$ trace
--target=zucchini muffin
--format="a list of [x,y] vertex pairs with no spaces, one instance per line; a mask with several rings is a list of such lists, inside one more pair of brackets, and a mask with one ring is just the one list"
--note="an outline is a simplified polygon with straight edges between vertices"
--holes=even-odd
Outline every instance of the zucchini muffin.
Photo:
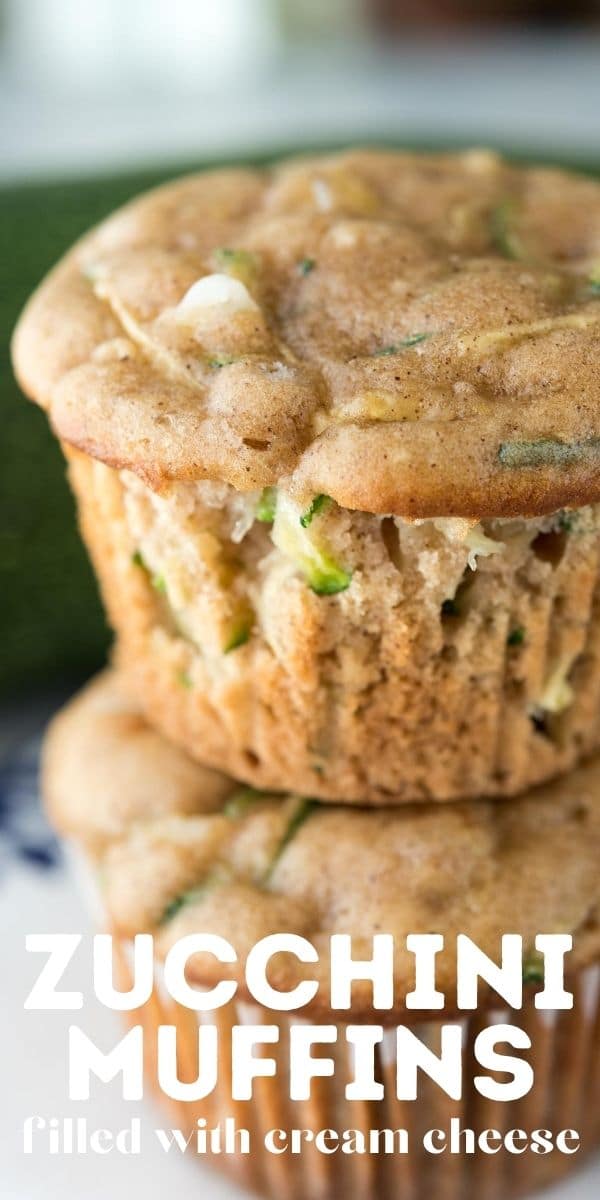
[[[203,1102],[177,1102],[176,1126],[192,1133],[202,1118],[211,1126],[231,1115],[254,1136],[250,1156],[216,1158],[215,1165],[235,1172],[239,1181],[279,1200],[332,1200],[349,1192],[366,1200],[427,1200],[438,1194],[453,1200],[509,1200],[570,1170],[600,1142],[600,905],[600,760],[517,801],[408,806],[387,810],[350,809],[250,791],[197,764],[150,729],[125,696],[118,678],[108,673],[90,685],[53,723],[46,742],[43,769],[44,791],[54,825],[84,854],[96,877],[104,923],[116,937],[123,986],[130,986],[131,942],[137,932],[152,932],[156,941],[156,991],[131,1017],[145,1026],[148,1080],[157,1083],[153,1048],[158,1024],[176,1025],[180,1079],[192,1082],[198,1075],[198,1016],[169,999],[161,982],[161,959],[178,938],[197,931],[220,934],[234,945],[240,962],[215,974],[215,960],[198,956],[190,960],[188,978],[199,986],[211,986],[230,969],[240,986],[236,1000],[201,1019],[217,1025],[222,1056],[220,1086]],[[447,1009],[433,1015],[404,1009],[405,994],[414,987],[414,957],[404,950],[407,932],[443,933],[450,948],[461,932],[496,959],[503,932],[521,933],[526,947],[524,1010],[511,1014],[484,992],[478,1012],[462,1014],[466,1088],[459,1103],[422,1078],[417,1101],[400,1103],[395,1099],[395,1024],[408,1024],[439,1054],[440,1025],[455,1021],[456,964],[452,950],[439,956],[436,986],[447,995]],[[287,956],[274,960],[270,984],[285,991],[305,977],[317,979],[323,989],[301,1017],[335,1023],[339,1042],[326,1050],[336,1061],[335,1076],[316,1080],[309,1101],[290,1101],[285,1065],[290,1017],[255,1007],[244,993],[243,958],[256,940],[275,932],[300,933],[317,947],[321,963],[303,967]],[[344,1086],[352,1076],[352,1059],[339,1013],[328,1009],[329,937],[337,932],[352,934],[354,958],[369,957],[375,931],[395,935],[395,1009],[386,1013],[372,1011],[368,984],[355,984],[347,1024],[388,1024],[383,1043],[377,1045],[377,1077],[385,1086],[383,1099],[366,1103],[347,1099]],[[471,1087],[475,1038],[494,1019],[513,1022],[530,1034],[536,1085],[524,1099],[507,1103],[487,1101]],[[578,1129],[582,1144],[576,1157],[561,1154],[429,1155],[418,1149],[426,1129],[445,1128],[454,1115],[472,1129]],[[320,1155],[308,1144],[299,1155],[272,1155],[260,1149],[267,1129],[344,1129],[408,1129],[412,1154]],[[277,1060],[277,1076],[257,1081],[253,1102],[230,1101],[231,1027],[248,1021],[279,1026],[280,1043],[267,1049]],[[554,1013],[534,1009],[534,993],[541,980],[541,961],[532,948],[540,931],[574,934],[568,985],[575,994],[574,1010]]]
[[80,242],[40,288],[21,319],[14,345],[17,372],[25,390],[45,408],[69,458],[83,526],[117,638],[119,661],[148,717],[193,755],[254,785],[365,804],[515,793],[564,771],[600,744],[600,184],[554,169],[512,167],[487,151],[435,157],[359,150],[260,170],[219,171],[179,180],[134,202]]

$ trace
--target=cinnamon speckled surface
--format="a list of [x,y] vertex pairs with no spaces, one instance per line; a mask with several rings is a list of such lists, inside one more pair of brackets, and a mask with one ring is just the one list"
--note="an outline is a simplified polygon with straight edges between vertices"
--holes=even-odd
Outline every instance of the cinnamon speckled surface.
[[[14,362],[24,389],[46,409],[62,438],[115,466],[128,466],[156,486],[168,479],[223,479],[244,491],[289,478],[293,491],[328,494],[347,507],[412,516],[471,516],[528,515],[596,500],[600,494],[597,413],[600,310],[593,286],[600,247],[600,187],[591,180],[550,169],[513,167],[488,151],[431,157],[376,150],[284,163],[267,171],[231,169],[185,178],[133,203],[81,242],[38,291],[16,333]],[[242,310],[218,306],[182,323],[178,304],[198,278],[224,271],[242,280],[252,302]],[[502,446],[545,439],[577,446],[567,465],[550,457],[534,465],[505,465]],[[224,263],[223,249],[245,257]]]

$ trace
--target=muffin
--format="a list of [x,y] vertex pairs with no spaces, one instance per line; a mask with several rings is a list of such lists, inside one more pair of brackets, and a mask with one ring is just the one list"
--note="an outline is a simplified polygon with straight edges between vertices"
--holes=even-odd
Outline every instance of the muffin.
[[[43,783],[52,822],[83,854],[95,873],[104,922],[115,938],[123,986],[130,986],[132,938],[140,931],[155,937],[156,987],[152,999],[130,1016],[144,1027],[148,1080],[156,1084],[155,1044],[158,1024],[176,1026],[180,1080],[190,1082],[198,1076],[198,1019],[218,1027],[220,1070],[217,1088],[204,1102],[177,1101],[176,1127],[193,1134],[203,1120],[211,1127],[230,1116],[253,1133],[251,1154],[215,1157],[215,1165],[233,1172],[240,1182],[278,1200],[332,1200],[349,1192],[366,1200],[429,1200],[432,1194],[463,1200],[509,1200],[570,1170],[600,1142],[600,931],[600,764],[598,760],[518,801],[406,806],[387,810],[352,809],[250,791],[193,762],[149,728],[124,695],[118,678],[106,673],[56,718],[44,746]],[[524,1010],[510,1015],[489,993],[481,993],[479,1010],[461,1016],[466,1087],[461,1101],[453,1101],[423,1076],[415,1102],[395,1100],[395,1024],[408,1024],[438,1054],[441,1025],[455,1022],[456,964],[452,950],[457,933],[468,934],[484,952],[497,959],[502,933],[521,933],[526,948]],[[524,1099],[502,1103],[484,1099],[472,1086],[475,1038],[493,1020],[513,1021],[531,1036],[535,1086]],[[170,999],[162,983],[161,960],[178,938],[199,931],[222,935],[235,947],[240,961],[229,969],[198,955],[189,961],[188,980],[209,987],[230,970],[240,987],[234,1000],[214,1013],[197,1015]],[[446,1127],[456,1115],[469,1128],[579,1130],[582,1150],[573,1157],[559,1153],[433,1156],[419,1149],[425,1130]],[[386,931],[396,938],[393,1010],[373,1012],[369,984],[356,984],[348,1014],[328,1008],[329,938],[339,932],[352,934],[353,958],[369,957],[373,933]],[[254,942],[278,931],[301,934],[318,949],[320,963],[303,966],[289,956],[275,958],[269,978],[273,986],[286,991],[305,977],[318,979],[320,992],[299,1017],[257,1008],[244,991],[243,961]],[[266,1131],[273,1129],[345,1130],[407,1129],[412,1153],[325,1156],[306,1143],[300,1154],[275,1155],[262,1148]],[[325,1050],[335,1058],[335,1075],[316,1080],[309,1100],[291,1102],[286,1067],[290,1021],[333,1022],[338,1040]],[[277,1025],[280,1043],[267,1049],[277,1060],[277,1076],[258,1080],[253,1101],[231,1101],[231,1042],[233,1026],[249,1022]],[[573,933],[568,983],[575,997],[573,1010],[553,1013],[534,1008],[541,966],[533,950],[536,933]],[[404,949],[407,932],[445,934],[447,949],[438,956],[436,985],[446,996],[446,1009],[432,1015],[404,1008],[414,981],[414,957]],[[344,1038],[349,1025],[387,1024],[378,1052],[376,1078],[385,1085],[383,1098],[365,1103],[345,1098],[345,1083],[352,1078],[352,1056]]]
[[600,744],[600,592],[598,587],[600,472],[600,184],[553,169],[515,167],[484,151],[437,157],[367,150],[253,170],[223,170],[179,180],[135,201],[81,241],[43,284],[20,321],[14,344],[16,369],[25,391],[43,406],[67,452],[81,520],[117,639],[118,661],[147,717],[190,753],[250,784],[363,805],[516,793],[563,772]]

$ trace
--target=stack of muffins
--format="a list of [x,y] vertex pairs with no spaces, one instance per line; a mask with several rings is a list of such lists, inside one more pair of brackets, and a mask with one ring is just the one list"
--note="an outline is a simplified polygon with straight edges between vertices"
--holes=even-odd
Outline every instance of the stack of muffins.
[[[237,948],[241,999],[215,1014],[223,1048],[248,1010],[243,998],[243,957],[260,937],[282,931],[303,934],[320,950],[320,966],[279,961],[274,982],[286,989],[316,971],[325,988],[301,1018],[340,1020],[325,1007],[329,936],[350,933],[356,958],[368,957],[374,933],[396,936],[394,1011],[373,1013],[369,984],[357,985],[347,1023],[411,1023],[434,1049],[456,992],[453,946],[460,932],[497,959],[503,933],[520,933],[527,949],[525,1010],[514,1017],[531,1034],[535,1087],[524,1101],[492,1105],[467,1085],[460,1104],[424,1080],[418,1101],[400,1106],[394,1099],[394,1055],[389,1037],[376,1050],[385,1099],[362,1104],[344,1098],[351,1067],[339,1039],[334,1077],[315,1080],[311,1101],[290,1103],[284,1060],[288,1016],[254,1013],[252,1019],[281,1026],[281,1071],[258,1082],[254,1102],[231,1104],[226,1049],[220,1086],[206,1102],[179,1104],[178,1124],[189,1130],[232,1114],[254,1134],[252,1154],[216,1161],[258,1192],[292,1200],[334,1200],[350,1191],[363,1200],[507,1200],[562,1174],[600,1141],[600,758],[600,568],[600,185],[556,170],[512,167],[486,151],[434,157],[365,150],[258,170],[228,170],[186,178],[137,200],[80,242],[36,293],[17,328],[14,358],[24,389],[44,407],[65,450],[82,526],[116,635],[114,666],[57,717],[46,739],[45,794],[56,826],[83,849],[97,872],[103,907],[127,977],[131,938],[152,931],[158,960],[181,935],[200,930],[221,934]],[[580,1154],[429,1155],[418,1149],[425,1129],[446,1126],[454,1114],[472,1128],[579,1129]],[[270,1154],[262,1147],[265,1130],[408,1128],[411,1155]],[[572,933],[569,975],[575,1010],[548,1015],[533,1006],[540,974],[535,935]],[[403,1002],[414,983],[414,959],[404,948],[407,933],[444,933],[438,983],[449,999],[445,1012],[410,1015]],[[197,1020],[157,988],[153,1000],[134,1016],[146,1025],[150,1077],[157,1024],[177,1025],[181,1078],[197,1075]],[[472,1069],[476,1033],[500,1013],[481,1010],[463,1020],[465,1065]],[[216,962],[197,955],[189,974],[200,987],[214,982]]]

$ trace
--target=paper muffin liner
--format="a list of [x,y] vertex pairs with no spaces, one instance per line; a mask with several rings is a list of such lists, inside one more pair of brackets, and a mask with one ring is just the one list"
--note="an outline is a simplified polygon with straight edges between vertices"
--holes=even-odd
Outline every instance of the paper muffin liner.
[[[600,965],[581,970],[570,983],[575,999],[573,1011],[555,1013],[536,1010],[531,997],[519,1014],[500,1009],[461,1018],[465,1083],[463,1099],[456,1103],[422,1075],[418,1101],[402,1103],[395,1098],[396,1053],[393,1031],[387,1030],[377,1052],[376,1078],[385,1085],[385,1099],[375,1102],[348,1101],[344,1085],[352,1076],[352,1052],[343,1039],[343,1024],[338,1026],[340,1037],[323,1051],[336,1062],[333,1077],[313,1079],[310,1101],[290,1101],[288,1069],[290,1023],[302,1020],[235,1000],[215,1012],[197,1014],[174,1002],[164,987],[161,965],[157,963],[154,994],[148,1003],[128,1015],[130,1022],[144,1026],[146,1082],[165,1099],[157,1084],[156,1037],[160,1024],[176,1027],[179,1081],[192,1082],[198,1077],[198,1024],[214,1024],[218,1029],[220,1062],[216,1092],[198,1103],[167,1101],[174,1128],[193,1135],[202,1121],[209,1130],[231,1118],[250,1133],[250,1154],[202,1154],[201,1158],[231,1176],[242,1186],[274,1200],[336,1200],[350,1194],[354,1200],[474,1200],[504,1200],[528,1194],[572,1172],[600,1143]],[[492,1022],[512,1021],[529,1033],[533,1048],[527,1055],[536,1079],[529,1095],[515,1102],[489,1101],[478,1094],[469,1081],[477,1072],[473,1046],[478,1033]],[[433,1128],[447,1129],[453,1116],[477,1135],[481,1130],[578,1130],[582,1142],[579,1151],[570,1157],[555,1149],[546,1156],[512,1154],[503,1148],[497,1154],[430,1154],[422,1148],[423,1133]],[[407,1130],[409,1153],[324,1154],[305,1142],[301,1153],[272,1154],[264,1146],[264,1136],[271,1129],[350,1130]],[[276,1076],[254,1080],[254,1098],[248,1102],[231,1100],[231,1029],[244,1023],[277,1024],[281,1040],[264,1051],[276,1061]],[[115,955],[121,987],[130,987],[132,943],[115,938]],[[442,1018],[411,1025],[418,1038],[438,1053]]]
[[[596,508],[540,519],[523,534],[523,522],[491,523],[485,530],[511,543],[506,553],[494,551],[480,529],[471,552],[428,521],[428,530],[406,523],[383,535],[381,518],[348,514],[348,521],[367,521],[360,542],[367,557],[393,535],[399,561],[356,572],[356,587],[334,596],[315,596],[295,571],[263,579],[260,568],[254,604],[259,615],[245,641],[224,652],[202,643],[212,619],[208,607],[199,642],[184,633],[170,605],[167,584],[146,569],[127,519],[124,484],[118,472],[70,450],[71,479],[79,501],[82,532],[91,553],[117,640],[116,655],[134,695],[153,724],[194,757],[256,787],[363,805],[517,794],[569,768],[600,744],[600,524]],[[216,622],[230,605],[230,596],[214,593],[212,613]],[[269,538],[261,525],[255,537]]]

